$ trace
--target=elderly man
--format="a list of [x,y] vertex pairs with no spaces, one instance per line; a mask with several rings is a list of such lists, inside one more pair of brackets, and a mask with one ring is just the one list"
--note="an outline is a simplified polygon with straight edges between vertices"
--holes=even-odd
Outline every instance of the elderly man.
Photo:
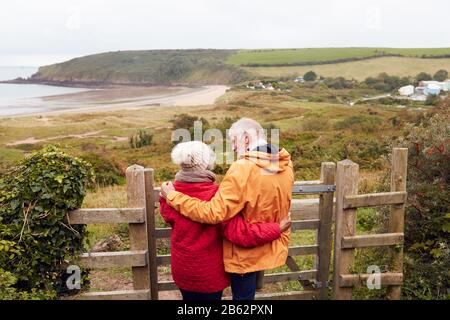
[[[163,183],[161,190],[161,196],[165,198],[167,203],[183,215],[194,221],[210,224],[216,224],[229,219],[241,212],[246,220],[250,222],[278,222],[288,215],[294,178],[293,168],[289,153],[284,149],[279,149],[275,146],[268,144],[263,129],[259,123],[251,119],[243,118],[231,125],[229,133],[233,148],[239,158],[230,167],[221,183],[218,191],[210,201],[203,201],[175,191],[171,182]],[[231,274],[231,287],[234,300],[252,300],[255,296],[257,271],[275,268],[284,265],[288,254],[288,245],[291,231],[287,230],[282,234],[280,238],[270,243],[254,248],[245,248],[237,246],[225,239],[223,249],[225,270]]]

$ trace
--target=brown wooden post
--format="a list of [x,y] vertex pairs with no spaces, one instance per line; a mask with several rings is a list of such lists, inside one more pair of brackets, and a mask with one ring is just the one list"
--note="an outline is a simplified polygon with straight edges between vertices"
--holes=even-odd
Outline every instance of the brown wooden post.
[[351,273],[351,268],[354,262],[354,249],[342,249],[341,242],[343,236],[352,236],[355,234],[356,216],[356,209],[344,209],[343,204],[344,196],[357,194],[358,190],[359,166],[355,163],[347,159],[337,163],[336,180],[336,207],[335,228],[334,255],[333,298],[337,300],[350,300],[352,297],[352,287],[348,288],[340,287],[339,280],[341,274],[347,274]]
[[148,242],[148,262],[149,266],[150,288],[150,296],[152,300],[158,300],[158,280],[157,263],[156,259],[157,253],[155,227],[155,200],[156,202],[154,191],[154,170],[150,168],[146,168],[144,171],[145,183],[146,209],[147,234]]
[[[317,257],[317,279],[319,286],[319,298],[323,300],[327,298],[330,266],[332,239],[331,230],[333,211],[333,200],[334,192],[324,193],[320,194],[319,205],[319,227],[317,235],[317,242],[319,246],[319,251]],[[335,183],[335,175],[336,165],[332,162],[323,162],[321,166],[321,182],[326,185],[331,185]]]
[[[144,175],[144,167],[137,165],[132,165],[126,169],[127,191],[127,204],[129,208],[146,208],[145,182]],[[148,250],[147,225],[145,221],[141,223],[129,223],[130,247],[131,250]],[[148,260],[147,265],[138,267],[132,267],[133,281],[134,289],[136,290],[149,289],[150,282]]]
[[[408,148],[394,148],[392,154],[391,183],[391,192],[402,191],[406,191],[407,169]],[[402,204],[392,205],[389,223],[389,233],[404,233],[404,225],[405,203]],[[396,248],[389,248],[391,259],[391,268],[392,272],[396,272],[403,273],[403,246]],[[397,300],[401,298],[401,285],[396,285],[387,287],[388,299]]]

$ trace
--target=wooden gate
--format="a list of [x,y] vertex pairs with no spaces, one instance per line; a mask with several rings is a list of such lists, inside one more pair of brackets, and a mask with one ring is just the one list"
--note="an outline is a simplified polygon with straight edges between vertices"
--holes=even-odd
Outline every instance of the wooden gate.
[[[333,209],[333,202],[335,167],[335,163],[322,163],[320,180],[312,181],[296,181],[293,190],[293,195],[304,194],[317,194],[321,197],[314,199],[307,199],[293,200],[291,208],[292,222],[291,231],[302,230],[318,230],[317,243],[313,245],[295,246],[289,247],[289,254],[286,263],[290,271],[281,273],[265,274],[261,273],[258,280],[259,289],[265,284],[286,281],[299,281],[307,290],[265,294],[257,294],[256,299],[301,299],[326,298],[329,275],[332,237],[331,232]],[[316,255],[315,268],[310,270],[300,270],[293,257],[299,255]],[[173,281],[157,281],[157,274],[152,275],[153,286],[157,286],[159,291],[174,290],[178,289]],[[171,228],[156,228],[154,241],[158,238],[170,238]],[[156,260],[158,266],[170,265],[170,255],[157,255]],[[155,188],[155,194],[159,194],[159,188]]]
[[[270,274],[259,273],[258,282],[259,289],[265,284],[287,281],[299,281],[305,290],[264,294],[257,294],[256,299],[327,299],[330,285],[330,264],[332,245],[332,228],[334,213],[334,192],[336,188],[335,234],[333,290],[333,299],[352,299],[351,291],[353,286],[368,278],[368,274],[352,275],[350,271],[354,261],[354,248],[401,244],[403,239],[404,206],[406,199],[406,167],[407,149],[393,149],[391,192],[375,194],[357,195],[358,165],[348,160],[340,161],[337,166],[331,162],[322,163],[320,180],[310,181],[296,181],[293,188],[293,194],[318,194],[319,198],[293,199],[291,207],[292,225],[290,230],[317,230],[317,241],[314,245],[290,246],[286,264],[290,271]],[[80,209],[69,213],[69,223],[74,224],[111,223],[129,223],[130,251],[91,253],[82,254],[79,265],[90,268],[131,267],[133,277],[133,290],[83,293],[80,298],[89,299],[149,299],[158,300],[158,292],[178,289],[173,281],[158,281],[158,266],[170,265],[171,255],[157,255],[157,239],[170,238],[171,228],[155,228],[155,218],[156,210],[159,205],[159,188],[154,185],[154,171],[134,164],[126,170],[128,208],[112,208]],[[355,236],[356,207],[377,206],[386,204],[393,205],[390,222],[390,234]],[[392,250],[392,272],[381,274],[382,285],[389,285],[389,298],[398,299],[403,276],[402,272],[403,250],[398,248]],[[315,255],[315,262],[312,270],[300,270],[293,257],[300,255]],[[335,171],[337,182],[335,186]]]
[[[392,154],[391,177],[391,192],[358,195],[359,166],[348,159],[337,163],[336,222],[334,253],[334,260],[333,299],[343,299],[348,300],[352,298],[352,288],[356,285],[364,284],[369,277],[379,276],[381,285],[388,286],[388,295],[390,299],[400,299],[403,276],[403,239],[405,202],[407,198],[406,188],[407,160],[408,148],[394,148]],[[390,246],[391,266],[390,272],[378,274],[352,274],[351,270],[354,263],[354,249],[359,248],[375,247]],[[356,217],[356,209],[362,207],[382,206],[383,205],[392,205],[389,223],[389,233],[364,235],[355,235]]]

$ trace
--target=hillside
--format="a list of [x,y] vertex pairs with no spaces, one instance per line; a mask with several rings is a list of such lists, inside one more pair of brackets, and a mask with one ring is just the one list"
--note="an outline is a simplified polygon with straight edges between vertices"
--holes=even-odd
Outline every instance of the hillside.
[[[320,74],[322,67],[326,67],[323,75],[331,75],[336,72],[328,70],[346,70],[350,66],[345,63],[356,63],[356,68],[350,68],[351,72],[346,72],[345,77],[362,79],[373,72],[360,72],[366,69],[359,64],[375,64],[374,71],[390,73],[390,69],[403,65],[409,70],[417,70],[427,72],[434,72],[441,68],[435,66],[442,63],[447,65],[450,57],[450,48],[406,49],[376,48],[305,48],[299,49],[226,50],[203,49],[181,50],[163,50],[121,51],[96,54],[78,58],[65,62],[42,67],[32,76],[31,81],[45,83],[67,85],[99,85],[120,84],[143,85],[196,85],[233,84],[253,78],[278,75],[282,76],[299,74],[308,71],[300,66],[316,67]],[[376,61],[388,63],[381,65]],[[416,75],[409,71],[408,75]],[[388,58],[393,59],[391,64]],[[420,66],[419,70],[414,66]],[[337,75],[342,75],[341,71]]]
[[450,57],[450,48],[356,48],[304,48],[300,49],[273,49],[251,50],[241,50],[228,57],[227,63],[242,66],[280,66],[309,65],[333,63],[345,62],[378,57],[393,56],[430,58],[445,57]]
[[32,81],[59,83],[77,83],[98,85],[109,84],[170,84],[175,85],[179,84],[190,85],[217,84],[228,84],[242,81],[246,76],[246,71],[234,66],[223,63],[228,56],[235,52],[231,50],[149,50],[147,51],[125,51],[102,53],[78,58],[65,62],[42,67],[32,77]]

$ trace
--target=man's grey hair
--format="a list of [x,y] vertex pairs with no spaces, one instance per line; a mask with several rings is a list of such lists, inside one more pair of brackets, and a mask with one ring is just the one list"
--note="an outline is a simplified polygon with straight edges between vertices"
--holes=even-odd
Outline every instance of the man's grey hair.
[[266,135],[264,130],[262,126],[256,121],[252,119],[248,118],[242,118],[235,122],[234,122],[228,132],[228,134],[230,139],[234,137],[240,137],[245,132],[249,134],[253,140],[262,139],[266,140]]

